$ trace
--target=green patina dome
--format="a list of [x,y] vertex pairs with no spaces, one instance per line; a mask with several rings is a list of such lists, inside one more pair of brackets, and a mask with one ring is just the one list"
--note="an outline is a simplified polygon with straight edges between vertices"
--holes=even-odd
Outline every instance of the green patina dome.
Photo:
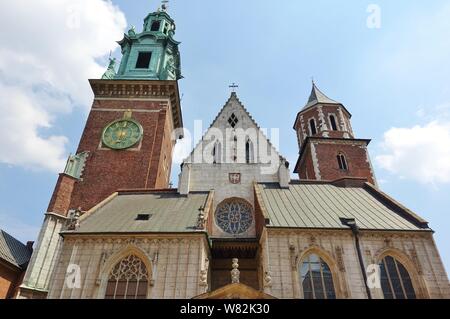
[[118,70],[116,74],[114,68],[109,67],[103,78],[114,79],[160,80],[177,80],[182,78],[180,64],[180,56],[178,46],[180,42],[176,41],[173,37],[175,33],[175,22],[164,9],[160,9],[157,11],[149,14],[144,20],[143,31],[138,34],[133,26],[119,43],[121,47],[122,55],[122,59]]

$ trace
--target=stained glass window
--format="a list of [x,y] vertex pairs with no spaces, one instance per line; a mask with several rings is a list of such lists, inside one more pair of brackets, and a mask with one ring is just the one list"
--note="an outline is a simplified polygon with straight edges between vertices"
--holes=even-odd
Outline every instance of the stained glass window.
[[134,255],[129,255],[116,264],[110,273],[105,295],[105,299],[145,299],[147,295],[148,279],[148,271],[141,259]]
[[303,261],[300,268],[301,283],[305,299],[334,299],[336,298],[332,275],[329,266],[318,256],[314,254],[309,254]]
[[230,234],[241,234],[245,232],[249,229],[252,224],[253,220],[252,209],[250,205],[246,202],[237,200],[229,201],[220,204],[217,209],[215,217],[217,225],[224,231]]
[[391,256],[386,256],[380,263],[380,275],[381,285],[385,300],[386,299],[416,299],[415,291],[414,290],[409,274],[403,265]]

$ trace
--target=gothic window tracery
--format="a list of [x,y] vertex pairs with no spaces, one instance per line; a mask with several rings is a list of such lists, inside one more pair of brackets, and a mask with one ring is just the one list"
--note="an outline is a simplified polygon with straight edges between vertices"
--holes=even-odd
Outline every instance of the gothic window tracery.
[[109,275],[108,282],[105,295],[105,299],[145,299],[147,295],[148,283],[148,272],[146,266],[140,258],[134,255],[129,255],[118,262],[111,271]]
[[331,271],[327,263],[322,260],[317,254],[308,254],[302,262],[299,270],[300,274],[301,284],[303,291],[304,299],[335,299],[336,297]]
[[380,274],[381,286],[383,293],[385,299],[416,299],[416,296],[409,273],[403,265],[399,261],[394,258],[390,256],[385,256],[379,264],[380,268]]
[[245,232],[249,229],[253,222],[253,218],[252,209],[250,205],[246,202],[242,200],[237,199],[233,199],[222,203],[218,205],[216,212],[215,217],[217,225],[225,232],[230,234],[235,235],[241,234]]

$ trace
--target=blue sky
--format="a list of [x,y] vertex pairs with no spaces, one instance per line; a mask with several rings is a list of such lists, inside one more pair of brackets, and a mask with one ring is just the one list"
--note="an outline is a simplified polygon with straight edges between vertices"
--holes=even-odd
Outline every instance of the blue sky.
[[[446,267],[450,269],[450,113],[450,40],[450,4],[446,1],[302,1],[287,0],[281,3],[263,0],[191,1],[171,1],[169,12],[177,22],[176,39],[181,41],[182,72],[185,78],[180,82],[184,123],[192,132],[194,120],[201,119],[208,126],[229,96],[229,83],[239,83],[238,96],[262,128],[280,128],[280,152],[294,165],[298,152],[295,134],[292,128],[296,113],[305,103],[310,92],[312,75],[321,90],[331,98],[341,102],[353,113],[352,124],[356,137],[373,139],[369,150],[381,189],[429,221]],[[32,4],[25,0],[0,3],[0,27],[16,30],[0,35],[0,110],[4,118],[0,133],[4,137],[0,144],[0,226],[23,241],[35,239],[57,178],[68,154],[75,151],[93,98],[86,78],[98,78],[105,69],[109,52],[120,59],[120,53],[115,42],[133,24],[139,32],[146,14],[156,9],[160,2],[144,0],[104,2],[100,0],[42,0]],[[380,10],[381,28],[368,28],[367,20],[371,13],[367,11],[369,4],[376,4]],[[172,181],[177,181],[178,165],[174,165]],[[29,18],[36,22],[30,27],[27,22]]]

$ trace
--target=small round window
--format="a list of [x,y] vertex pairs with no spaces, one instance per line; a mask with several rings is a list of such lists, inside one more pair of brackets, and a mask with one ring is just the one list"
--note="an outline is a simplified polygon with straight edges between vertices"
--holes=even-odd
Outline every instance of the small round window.
[[253,222],[252,207],[246,202],[242,200],[236,199],[226,201],[220,204],[217,208],[215,216],[216,222],[217,224],[224,232],[235,235],[241,234],[245,232],[249,229]]

